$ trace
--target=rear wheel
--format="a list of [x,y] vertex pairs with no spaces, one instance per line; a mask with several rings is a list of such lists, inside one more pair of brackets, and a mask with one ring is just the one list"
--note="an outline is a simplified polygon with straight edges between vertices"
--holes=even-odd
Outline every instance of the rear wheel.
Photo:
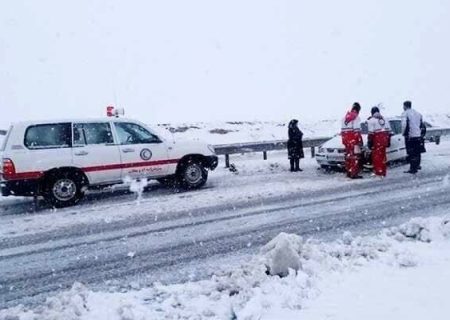
[[57,173],[52,173],[45,179],[43,187],[43,195],[46,201],[52,205],[53,207],[60,208],[72,206],[78,203],[82,199],[84,195],[83,186],[83,180],[75,174],[70,172],[59,172]]
[[208,176],[208,171],[204,167],[200,161],[189,160],[184,164],[182,165],[179,171],[177,176],[180,184],[183,188],[189,189],[193,189],[202,187],[206,183]]

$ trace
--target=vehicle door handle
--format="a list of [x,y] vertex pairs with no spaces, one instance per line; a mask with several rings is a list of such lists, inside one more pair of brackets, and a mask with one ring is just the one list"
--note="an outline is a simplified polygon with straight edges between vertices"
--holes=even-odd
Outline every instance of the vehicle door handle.
[[80,151],[73,153],[77,156],[85,156],[89,154],[89,152],[85,151]]
[[123,151],[121,152],[128,153],[135,152],[135,149],[130,148],[126,148],[121,150]]

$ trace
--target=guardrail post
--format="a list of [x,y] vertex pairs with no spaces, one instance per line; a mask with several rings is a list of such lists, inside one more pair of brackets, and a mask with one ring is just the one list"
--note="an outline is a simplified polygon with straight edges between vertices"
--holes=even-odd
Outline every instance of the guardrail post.
[[229,154],[225,154],[225,168],[229,168],[230,167],[230,163]]
[[315,156],[315,147],[311,147],[311,157],[314,158]]
[[266,160],[267,160],[267,151],[263,151],[263,159]]

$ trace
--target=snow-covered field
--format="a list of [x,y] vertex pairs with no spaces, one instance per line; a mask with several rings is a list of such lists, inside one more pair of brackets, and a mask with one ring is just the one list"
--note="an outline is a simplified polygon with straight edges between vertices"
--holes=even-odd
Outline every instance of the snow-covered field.
[[[205,141],[212,144],[220,144],[250,142],[260,141],[281,140],[286,139],[287,131],[287,122],[271,121],[249,121],[245,122],[241,121],[230,122],[190,123],[159,124],[151,126],[167,138],[172,137],[178,139],[189,139]],[[340,131],[340,119],[332,119],[317,121],[300,119],[299,125],[306,137],[331,137]],[[450,115],[438,114],[429,114],[424,116],[424,119],[432,125],[439,127],[450,127]]]
[[450,284],[450,217],[415,219],[399,227],[386,229],[374,236],[356,237],[346,231],[341,239],[328,243],[323,243],[313,240],[306,240],[294,234],[281,234],[266,245],[248,262],[233,270],[219,273],[207,280],[167,286],[156,283],[151,288],[123,293],[94,292],[77,283],[68,291],[48,299],[42,306],[30,310],[20,307],[0,311],[0,319],[30,320],[35,319],[125,320],[150,319],[274,319],[340,319],[344,320],[361,319],[403,319],[420,320],[427,319],[440,320],[447,319],[450,312],[447,295]]

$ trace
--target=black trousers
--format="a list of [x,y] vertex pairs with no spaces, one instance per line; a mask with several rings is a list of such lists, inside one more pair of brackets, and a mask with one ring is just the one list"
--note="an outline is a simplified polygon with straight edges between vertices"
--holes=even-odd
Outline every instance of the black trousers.
[[290,160],[290,170],[293,171],[298,171],[299,169],[300,158],[295,158],[291,157]]
[[420,137],[416,138],[406,138],[405,143],[408,156],[408,161],[410,165],[410,171],[415,172],[417,172],[420,166],[421,162],[422,142]]

